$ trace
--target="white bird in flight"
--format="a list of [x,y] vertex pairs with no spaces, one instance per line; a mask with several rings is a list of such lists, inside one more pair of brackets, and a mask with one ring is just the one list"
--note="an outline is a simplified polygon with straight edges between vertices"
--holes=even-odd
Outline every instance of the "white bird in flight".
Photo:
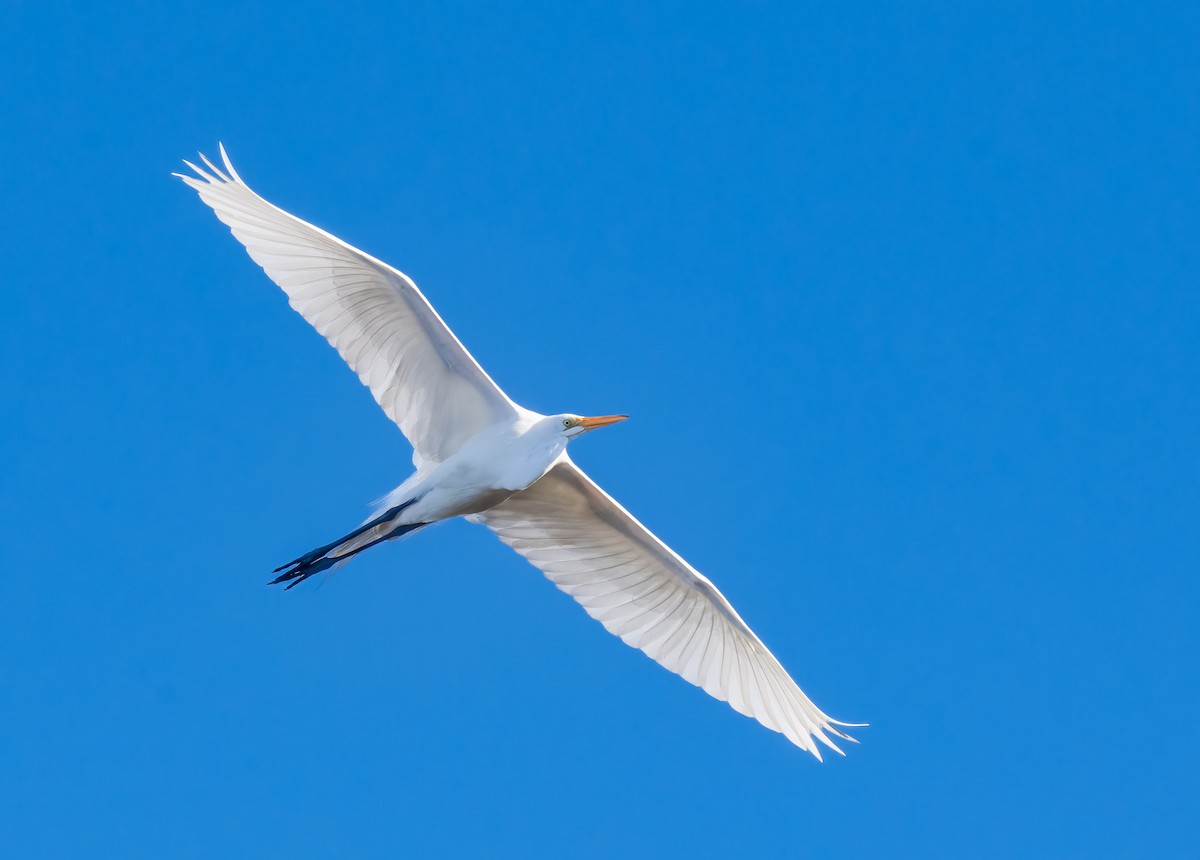
[[841,754],[829,735],[855,740],[836,728],[860,725],[834,721],[815,706],[711,582],[676,554],[590,479],[567,455],[568,442],[591,430],[625,420],[625,415],[540,414],[515,404],[480,367],[407,275],[265,201],[241,181],[222,145],[223,171],[201,154],[206,170],[184,161],[196,176],[174,174],[195,190],[288,298],[290,305],[333,345],[412,444],[415,472],[382,501],[376,515],[344,537],[310,551],[275,571],[288,588],[381,542],[391,540],[435,522],[461,516],[486,525],[615,635],[683,678],[821,759],[816,740]]

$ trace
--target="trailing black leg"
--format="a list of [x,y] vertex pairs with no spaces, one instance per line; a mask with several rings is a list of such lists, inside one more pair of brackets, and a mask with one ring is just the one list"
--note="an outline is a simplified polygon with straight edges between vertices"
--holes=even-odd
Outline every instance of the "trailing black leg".
[[272,572],[281,574],[268,584],[288,583],[287,590],[310,577],[352,557],[382,541],[393,539],[416,530],[429,523],[404,524],[389,530],[372,540],[339,554],[331,554],[372,529],[385,526],[416,500],[411,499],[389,509],[338,540],[317,548],[277,568]]

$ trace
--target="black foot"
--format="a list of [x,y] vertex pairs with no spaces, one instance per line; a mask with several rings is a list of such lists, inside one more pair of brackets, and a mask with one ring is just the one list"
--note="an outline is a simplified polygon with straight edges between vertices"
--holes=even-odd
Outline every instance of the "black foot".
[[[286,590],[288,590],[306,579],[331,567],[341,559],[326,557],[310,558],[306,556],[290,565],[285,565],[286,571],[268,584],[272,585],[287,582]],[[279,567],[274,573],[284,569]]]

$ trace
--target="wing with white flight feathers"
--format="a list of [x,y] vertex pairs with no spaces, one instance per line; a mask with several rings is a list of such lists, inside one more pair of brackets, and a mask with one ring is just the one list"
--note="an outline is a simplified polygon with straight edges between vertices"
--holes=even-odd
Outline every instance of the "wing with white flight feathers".
[[291,306],[334,346],[414,447],[414,463],[440,462],[459,448],[464,441],[487,426],[515,415],[516,407],[483,370],[453,334],[412,281],[401,272],[265,201],[240,180],[222,146],[223,171],[201,155],[208,171],[185,161],[197,176],[177,175],[198,193],[268,275],[287,295]]
[[716,588],[633,517],[565,456],[537,483],[477,517],[615,635],[678,675],[821,758],[815,739],[840,753],[827,734],[854,741],[833,726],[851,726],[825,716],[807,697]]

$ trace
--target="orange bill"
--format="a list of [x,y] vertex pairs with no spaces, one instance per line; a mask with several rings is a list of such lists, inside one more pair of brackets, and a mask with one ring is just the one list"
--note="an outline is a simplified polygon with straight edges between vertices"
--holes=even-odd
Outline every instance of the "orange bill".
[[628,415],[605,415],[605,416],[583,417],[579,425],[588,430],[613,424],[627,419]]

